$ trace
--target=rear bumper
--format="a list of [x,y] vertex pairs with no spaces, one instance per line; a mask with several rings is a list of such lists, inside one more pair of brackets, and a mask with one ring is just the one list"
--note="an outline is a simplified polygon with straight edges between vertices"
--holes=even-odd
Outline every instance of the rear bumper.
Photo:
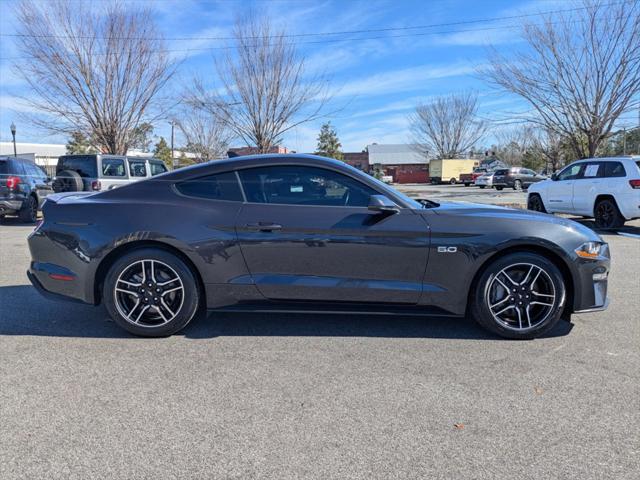
[[62,294],[56,293],[46,290],[42,284],[31,270],[27,271],[27,276],[31,283],[42,296],[50,300],[57,301],[77,303],[86,303],[79,299],[67,296]]
[[7,199],[0,199],[0,215],[17,213],[16,212],[22,208],[23,200]]

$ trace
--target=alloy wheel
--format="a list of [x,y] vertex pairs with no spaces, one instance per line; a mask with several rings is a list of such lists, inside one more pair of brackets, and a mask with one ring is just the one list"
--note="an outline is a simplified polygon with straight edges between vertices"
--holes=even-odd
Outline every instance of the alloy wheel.
[[522,332],[533,329],[545,321],[553,310],[556,300],[556,290],[550,275],[542,268],[536,265],[528,263],[517,263],[505,267],[491,279],[486,295],[486,303],[494,319],[504,327],[515,331]]
[[156,327],[164,325],[172,321],[180,312],[185,296],[183,281],[173,268],[166,264],[157,260],[148,259],[134,262],[122,270],[115,283],[114,295],[115,305],[120,315],[128,322],[141,327]]
[[514,189],[519,191],[522,190],[522,182],[519,180],[515,180],[514,185]]
[[612,226],[614,221],[615,215],[614,207],[611,203],[606,201],[601,201],[597,206],[595,214],[597,226],[604,228],[608,228]]

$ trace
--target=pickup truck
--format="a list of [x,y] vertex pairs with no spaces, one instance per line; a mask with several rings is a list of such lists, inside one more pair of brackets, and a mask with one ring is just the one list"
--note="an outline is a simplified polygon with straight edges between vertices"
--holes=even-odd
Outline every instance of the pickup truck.
[[469,186],[472,184],[474,184],[476,179],[488,172],[487,168],[481,167],[475,167],[471,173],[461,173],[459,179],[459,183],[463,183],[465,187]]

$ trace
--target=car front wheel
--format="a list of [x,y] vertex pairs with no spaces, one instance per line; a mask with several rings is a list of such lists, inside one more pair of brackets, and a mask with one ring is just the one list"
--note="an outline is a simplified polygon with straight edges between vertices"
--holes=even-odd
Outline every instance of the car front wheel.
[[106,277],[103,288],[103,297],[105,305],[110,315],[119,326],[136,335],[151,337],[167,336],[182,330],[199,312],[200,294],[197,281],[191,269],[178,257],[161,249],[148,248],[133,251],[118,259],[111,267]]
[[516,179],[514,182],[514,184],[513,189],[517,191],[518,191],[522,190],[523,186],[521,180]]
[[539,212],[546,213],[546,210],[544,206],[543,202],[541,198],[538,194],[530,194],[527,207],[530,210]]
[[495,261],[486,268],[477,281],[475,290],[471,297],[471,311],[477,322],[486,329],[504,338],[517,339],[531,339],[541,336],[553,328],[560,319],[565,305],[566,291],[563,276],[557,267],[548,259],[538,254],[523,252],[507,255]]

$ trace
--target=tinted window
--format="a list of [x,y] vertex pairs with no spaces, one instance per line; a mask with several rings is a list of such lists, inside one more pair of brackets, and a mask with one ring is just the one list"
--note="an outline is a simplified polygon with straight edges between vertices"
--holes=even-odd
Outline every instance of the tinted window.
[[97,178],[98,174],[97,169],[97,157],[94,155],[89,155],[85,156],[63,156],[59,158],[55,173],[59,173],[63,170],[69,170],[76,171],[82,178]]
[[215,200],[238,201],[243,201],[242,194],[234,172],[226,172],[220,174],[212,175],[179,183],[175,186],[182,194],[190,196]]
[[126,175],[124,160],[120,159],[108,158],[102,158],[102,175],[106,177],[125,177]]
[[558,180],[572,180],[580,177],[585,164],[581,163],[579,164],[574,164],[569,166],[562,171],[558,176]]
[[351,178],[336,172],[319,168],[298,166],[272,166],[243,170],[239,172],[248,202],[281,204],[364,207],[368,206],[370,196],[377,194],[375,190]]
[[521,172],[522,174],[532,176],[533,176],[537,174],[533,171],[528,169],[522,169]]
[[626,172],[622,163],[618,162],[605,162],[605,177],[626,177]]
[[163,162],[149,162],[151,175],[154,176],[162,173],[166,173],[167,169]]
[[494,175],[507,175],[509,172],[509,170],[507,169],[499,169],[495,171]]
[[[146,165],[145,161],[129,161],[130,174],[134,177],[146,177]],[[104,167],[104,160],[103,165]]]
[[2,175],[6,175],[10,173],[10,166],[8,161],[4,160],[0,160],[0,174]]

